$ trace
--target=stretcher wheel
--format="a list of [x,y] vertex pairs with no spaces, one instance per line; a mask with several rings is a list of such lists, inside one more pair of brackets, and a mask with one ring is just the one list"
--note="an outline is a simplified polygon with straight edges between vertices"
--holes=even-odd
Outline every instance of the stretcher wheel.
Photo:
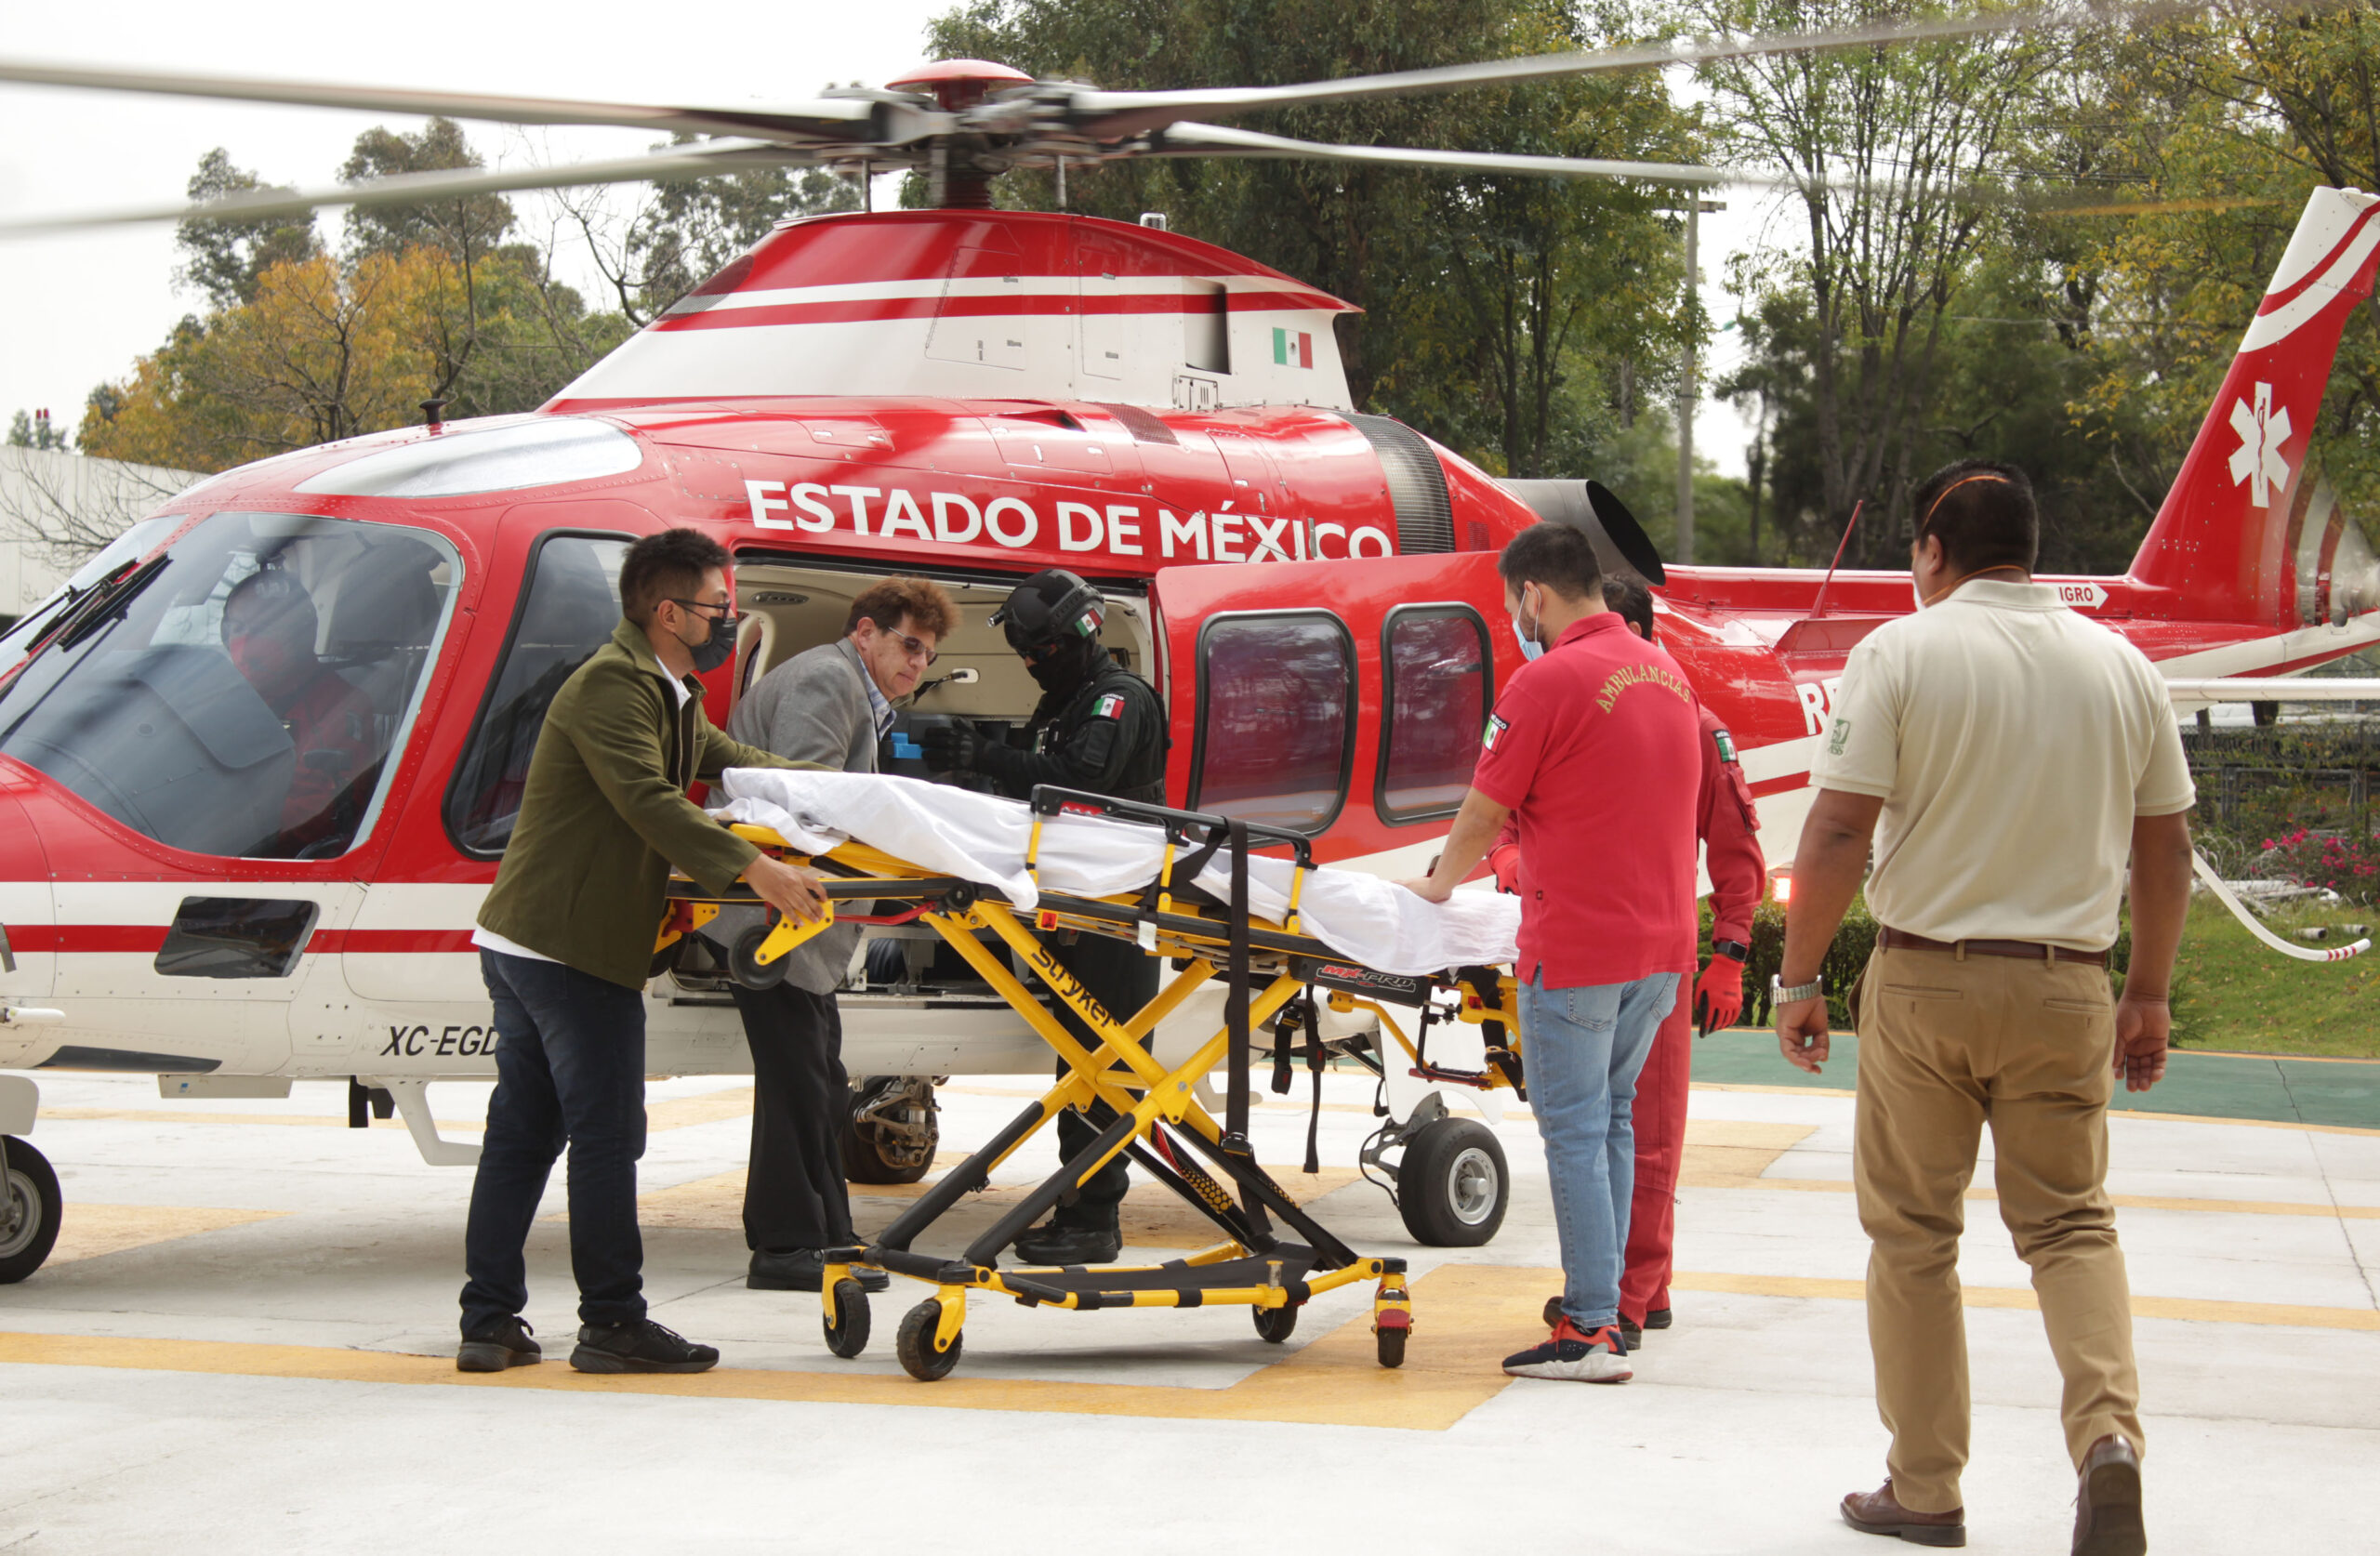
[[1253,1307],[1251,1312],[1256,1331],[1263,1339],[1275,1344],[1285,1342],[1295,1331],[1301,1304],[1289,1304],[1276,1308]]
[[1407,1341],[1409,1330],[1404,1327],[1382,1326],[1376,1331],[1377,1352],[1379,1363],[1384,1369],[1400,1367],[1405,1359]]
[[1409,1136],[1397,1172],[1397,1202],[1404,1224],[1419,1244],[1433,1246],[1478,1246],[1489,1241],[1501,1224],[1509,1202],[1510,1180],[1502,1147],[1491,1130],[1473,1120],[1443,1117],[1425,1126]]
[[845,1359],[856,1358],[866,1350],[871,1333],[871,1315],[868,1297],[858,1280],[847,1279],[836,1283],[835,1293],[836,1318],[830,1322],[821,1317],[826,1346],[834,1355]]
[[961,1353],[963,1335],[954,1335],[946,1351],[935,1352],[934,1342],[941,1317],[941,1301],[929,1298],[905,1315],[896,1338],[896,1354],[906,1371],[920,1381],[935,1381],[946,1376],[956,1365]]
[[790,957],[780,957],[765,966],[757,961],[757,953],[774,927],[766,923],[749,926],[736,936],[728,948],[729,972],[739,984],[755,990],[773,988],[783,982],[788,969]]

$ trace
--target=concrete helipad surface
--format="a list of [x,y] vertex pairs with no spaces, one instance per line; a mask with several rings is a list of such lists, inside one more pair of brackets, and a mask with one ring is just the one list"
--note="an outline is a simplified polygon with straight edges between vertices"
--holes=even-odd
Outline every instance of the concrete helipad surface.
[[[1416,1248],[1384,1196],[1351,1172],[1369,1119],[1368,1086],[1331,1076],[1316,1194],[1324,1218],[1355,1246],[1413,1259],[1417,1328],[1401,1372],[1374,1365],[1364,1287],[1317,1299],[1286,1348],[1262,1343],[1242,1309],[1072,1314],[975,1303],[954,1376],[919,1385],[892,1359],[892,1329],[925,1288],[903,1281],[875,1303],[876,1345],[849,1364],[824,1352],[813,1298],[746,1291],[737,1217],[750,1093],[736,1081],[657,1082],[644,1175],[649,1288],[659,1319],[725,1352],[722,1367],[697,1378],[583,1378],[562,1364],[574,1325],[559,1181],[532,1244],[533,1319],[554,1361],[490,1379],[451,1370],[467,1169],[424,1167],[399,1127],[347,1131],[338,1088],[302,1087],[285,1102],[161,1102],[150,1079],[46,1075],[38,1143],[65,1182],[66,1230],[51,1265],[0,1295],[0,1551],[766,1551],[891,1549],[1217,1550],[1863,1552],[1876,1549],[1835,1521],[1836,1498],[1882,1474],[1859,1293],[1865,1252],[1848,1190],[1849,1098],[1756,1082],[1697,1088],[1680,1214],[1678,1327],[1649,1338],[1634,1383],[1615,1389],[1504,1379],[1496,1360],[1532,1339],[1556,1260],[1539,1146],[1523,1112],[1498,1127],[1518,1183],[1499,1238],[1475,1251]],[[2152,1549],[2215,1553],[2375,1549],[2370,1487],[2380,1483],[2380,1132],[2293,1123],[2124,1117],[2111,1125],[2146,1392]],[[2073,1489],[2054,1412],[2058,1386],[2021,1266],[1980,1193],[1964,1262],[1977,1410],[1967,1499],[1972,1550],[2065,1551]],[[977,1143],[1021,1104],[1023,1077],[979,1077],[944,1089],[945,1146]],[[1128,1209],[1128,1233],[1150,1253],[1205,1240],[1181,1210],[1142,1193]],[[1259,1147],[1283,1164],[1302,1154],[1304,1111],[1275,1101],[1259,1112]],[[443,1116],[475,1117],[484,1088],[435,1088]],[[998,1183],[1023,1184],[1043,1167],[1039,1145]],[[862,1222],[880,1225],[899,1199],[859,1200]],[[955,1223],[980,1227],[998,1207],[974,1204]]]

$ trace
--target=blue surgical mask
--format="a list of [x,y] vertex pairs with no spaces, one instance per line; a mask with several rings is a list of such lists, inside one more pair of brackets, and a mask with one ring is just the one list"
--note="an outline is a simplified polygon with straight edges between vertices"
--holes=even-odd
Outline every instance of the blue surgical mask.
[[[1536,661],[1544,652],[1544,646],[1535,638],[1536,626],[1523,627],[1521,616],[1511,617],[1513,631],[1524,661]],[[1524,613],[1527,610],[1527,596],[1525,590],[1522,595]]]

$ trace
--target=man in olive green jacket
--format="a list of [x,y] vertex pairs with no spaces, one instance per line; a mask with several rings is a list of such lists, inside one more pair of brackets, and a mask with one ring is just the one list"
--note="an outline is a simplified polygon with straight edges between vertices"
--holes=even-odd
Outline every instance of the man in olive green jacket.
[[703,1371],[717,1362],[716,1349],[691,1343],[645,1316],[634,1185],[644,1138],[644,987],[673,863],[708,890],[723,891],[741,875],[766,903],[806,922],[825,907],[815,877],[771,859],[710,819],[686,797],[689,785],[734,766],[809,767],[733,741],[707,721],[699,676],[728,661],[735,640],[724,548],[699,532],[679,528],[637,541],[623,561],[620,585],[625,621],[554,696],[533,756],[517,823],[474,934],[495,1009],[497,1071],[467,1227],[459,1369],[490,1372],[542,1359],[520,1314],[527,1300],[523,1246],[553,1163],[567,1143],[571,1246],[582,1324],[571,1365],[585,1372]]

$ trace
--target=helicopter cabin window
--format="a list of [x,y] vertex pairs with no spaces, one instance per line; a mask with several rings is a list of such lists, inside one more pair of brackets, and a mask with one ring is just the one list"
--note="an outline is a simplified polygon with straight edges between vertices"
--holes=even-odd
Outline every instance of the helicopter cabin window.
[[462,568],[454,546],[438,534],[403,526],[279,513],[218,512],[196,525],[162,555],[88,588],[58,616],[40,652],[0,694],[0,753],[31,766],[123,824],[168,846],[209,856],[317,860],[345,853],[372,828],[450,614]]
[[1488,631],[1476,613],[1461,605],[1412,605],[1393,609],[1383,626],[1384,717],[1375,806],[1382,821],[1403,825],[1455,813],[1469,785],[1492,701]]
[[464,852],[490,858],[501,853],[511,834],[539,731],[550,704],[565,679],[611,638],[622,618],[617,579],[629,541],[625,536],[556,534],[543,537],[534,557],[510,639],[447,794],[445,816],[451,837]]
[[1353,642],[1339,618],[1324,611],[1226,614],[1210,619],[1201,631],[1198,653],[1198,742],[1189,804],[1195,809],[1298,830],[1320,831],[1335,818],[1342,805],[1353,745],[1355,678]]

